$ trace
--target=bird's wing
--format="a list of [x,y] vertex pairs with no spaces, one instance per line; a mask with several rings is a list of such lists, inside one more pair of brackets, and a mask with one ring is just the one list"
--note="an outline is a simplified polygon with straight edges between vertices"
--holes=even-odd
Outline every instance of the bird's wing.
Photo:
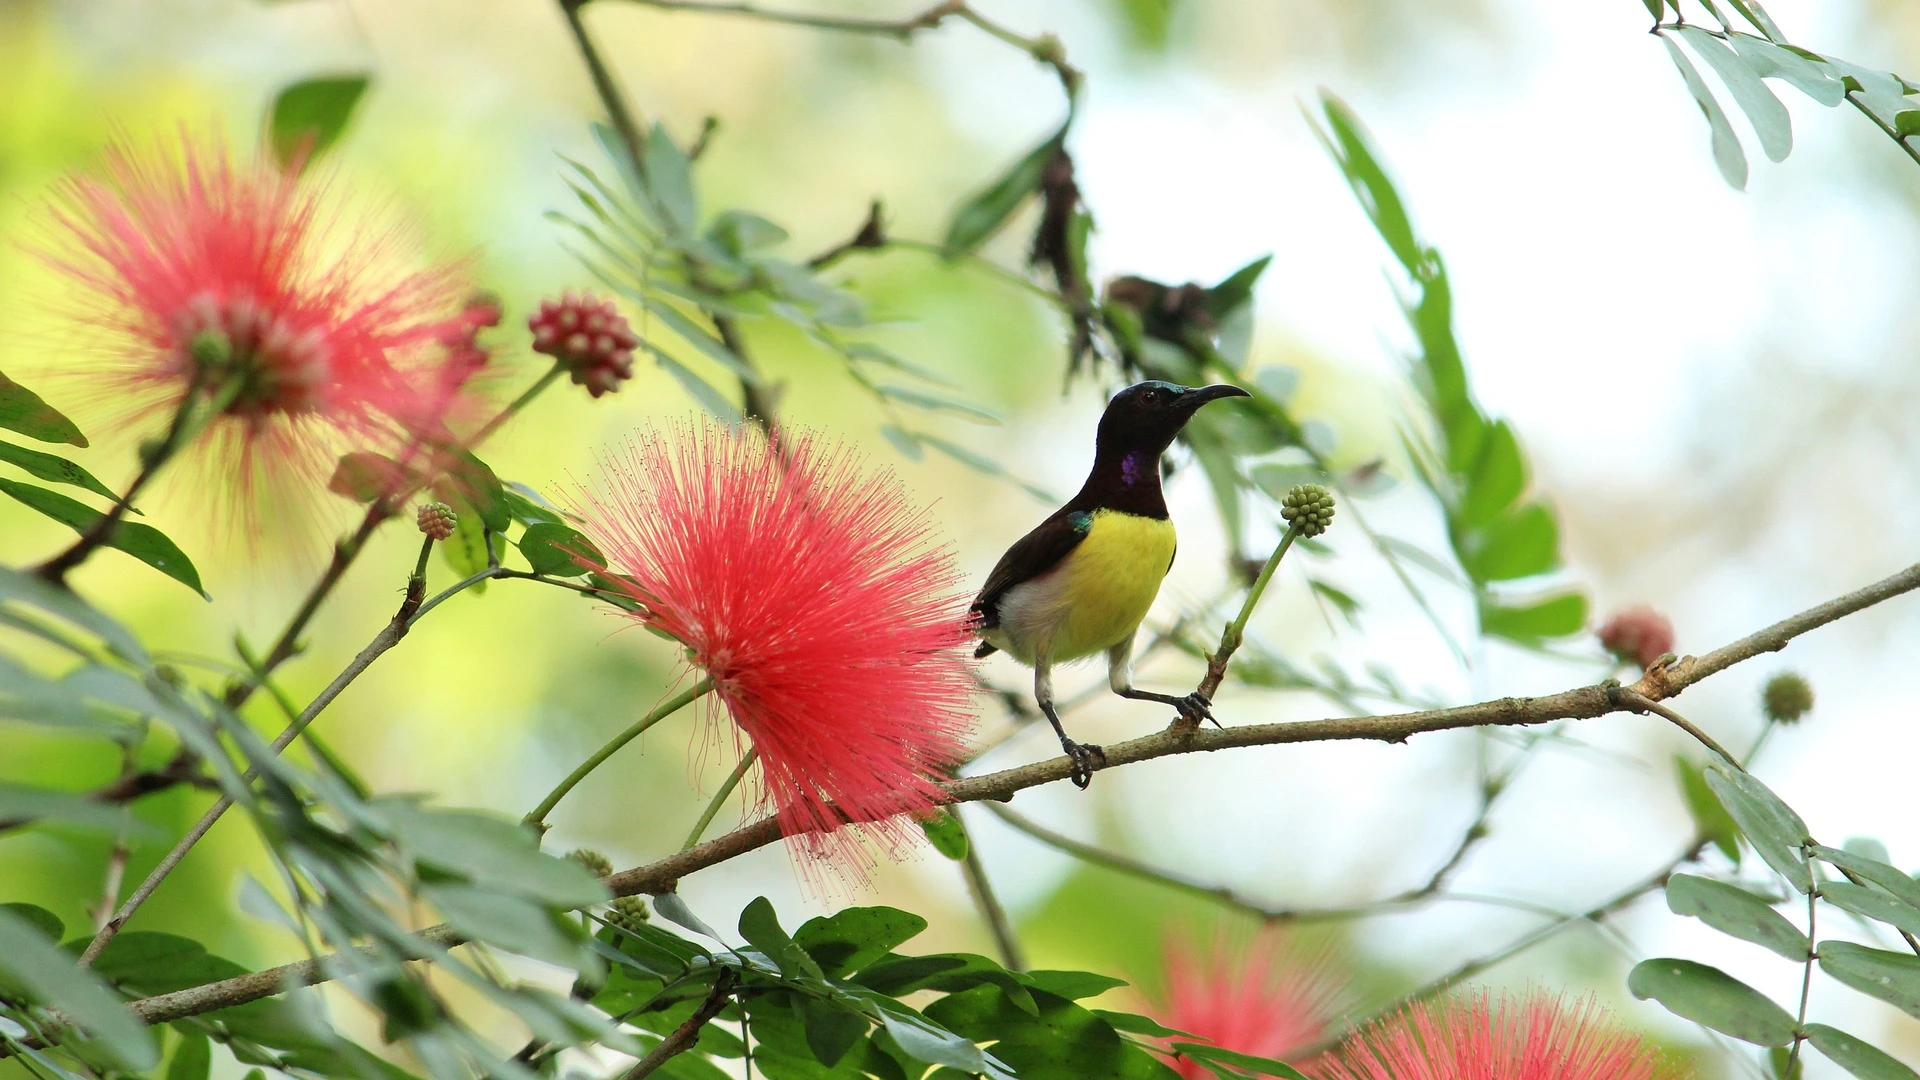
[[979,615],[981,629],[998,626],[998,603],[1002,596],[1014,586],[1043,574],[1055,567],[1085,538],[1091,527],[1092,515],[1086,511],[1063,508],[1010,547],[990,573],[985,585],[972,605],[972,610]]

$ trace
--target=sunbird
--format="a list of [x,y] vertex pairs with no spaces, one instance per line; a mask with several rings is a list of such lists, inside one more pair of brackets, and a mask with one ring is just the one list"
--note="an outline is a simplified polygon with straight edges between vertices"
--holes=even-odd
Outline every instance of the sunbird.
[[1133,688],[1131,665],[1134,638],[1176,556],[1176,536],[1161,489],[1161,456],[1201,405],[1224,398],[1251,396],[1239,386],[1220,384],[1194,388],[1163,381],[1146,381],[1124,388],[1110,400],[1098,425],[1093,466],[1079,493],[1011,547],[997,563],[971,608],[981,640],[976,658],[1001,650],[1034,669],[1034,696],[1073,764],[1073,782],[1083,790],[1106,758],[1100,746],[1076,742],[1067,736],[1053,703],[1052,666],[1106,652],[1111,690],[1121,697],[1169,704],[1189,723],[1212,718],[1208,699],[1198,694],[1175,696]]

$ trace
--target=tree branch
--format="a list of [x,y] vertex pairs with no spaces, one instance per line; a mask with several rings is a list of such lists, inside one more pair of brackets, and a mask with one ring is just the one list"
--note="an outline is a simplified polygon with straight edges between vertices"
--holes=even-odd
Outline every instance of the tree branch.
[[[1795,637],[1920,586],[1920,563],[1873,584],[1790,617],[1711,652],[1650,671],[1633,687],[1589,686],[1538,697],[1508,698],[1459,707],[1386,715],[1243,726],[1183,733],[1164,731],[1107,747],[1109,768],[1176,754],[1217,751],[1233,747],[1344,740],[1403,741],[1419,733],[1470,727],[1539,725],[1553,720],[1592,718],[1631,708],[1624,696],[1627,691],[1654,700],[1673,697],[1689,686],[1755,656],[1782,649]],[[288,987],[329,979],[329,958],[323,957],[136,1001],[129,1007],[148,1024],[165,1022],[272,996]],[[616,896],[671,891],[682,877],[778,841],[782,836],[776,819],[766,819],[643,866],[611,875],[604,881]],[[986,775],[959,779],[944,785],[948,803],[1009,799],[1020,790],[1069,778],[1072,763],[1063,756]],[[1664,884],[1673,869],[1695,855],[1703,845],[1697,845],[1683,858],[1642,884],[1576,917],[1591,921]],[[1558,929],[1558,923],[1448,978],[1467,978]],[[443,924],[421,932],[424,940],[453,945],[461,939]]]
[[737,977],[731,968],[722,968],[710,993],[692,1015],[642,1058],[631,1070],[624,1074],[622,1080],[639,1080],[652,1074],[671,1058],[691,1048],[697,1039],[701,1028],[715,1017],[725,1007]]

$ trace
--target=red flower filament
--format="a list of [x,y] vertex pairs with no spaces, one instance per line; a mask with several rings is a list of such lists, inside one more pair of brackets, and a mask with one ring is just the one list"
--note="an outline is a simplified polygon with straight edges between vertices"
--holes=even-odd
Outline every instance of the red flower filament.
[[[1280,934],[1268,932],[1241,946],[1222,936],[1204,956],[1195,946],[1169,943],[1165,951],[1167,987],[1163,1004],[1155,1015],[1160,1021],[1229,1051],[1282,1060],[1319,1040],[1335,1016],[1341,985],[1324,955],[1301,954]],[[1214,1073],[1198,1062],[1182,1058],[1171,1063],[1187,1080],[1212,1080]]]
[[1684,1074],[1649,1042],[1612,1024],[1604,1011],[1591,1002],[1575,1005],[1543,992],[1518,1000],[1491,1001],[1485,994],[1435,1003],[1423,1002],[1350,1038],[1340,1049],[1310,1070],[1320,1080],[1675,1080]]
[[446,416],[458,406],[445,371],[449,341],[470,340],[473,318],[460,310],[466,290],[452,271],[413,269],[402,256],[398,233],[331,206],[322,189],[266,164],[237,165],[222,148],[204,149],[188,142],[175,160],[117,145],[106,150],[99,173],[68,179],[51,213],[58,234],[45,257],[82,289],[73,314],[108,337],[110,359],[98,388],[143,416],[175,410],[192,391],[219,406],[208,427],[215,445],[238,442],[239,458],[218,464],[245,487],[324,475],[334,455],[347,448],[391,449],[410,438],[441,437]]
[[772,802],[785,835],[811,854],[858,861],[859,847],[837,829],[852,821],[895,851],[919,834],[903,813],[926,813],[941,801],[937,781],[961,756],[972,718],[973,677],[965,658],[967,602],[950,551],[935,545],[923,514],[909,504],[900,485],[886,474],[862,476],[855,455],[802,436],[782,435],[785,461],[757,431],[707,425],[644,438],[604,461],[599,483],[579,499],[584,531],[607,556],[616,582],[644,607],[636,617],[684,643],[733,721],[759,755],[765,800]]

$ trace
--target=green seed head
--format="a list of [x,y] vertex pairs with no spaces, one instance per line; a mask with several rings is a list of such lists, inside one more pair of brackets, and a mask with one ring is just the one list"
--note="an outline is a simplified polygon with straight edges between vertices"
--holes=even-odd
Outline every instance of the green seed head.
[[637,896],[624,896],[612,901],[606,916],[608,922],[631,929],[649,921],[650,917],[644,900]]
[[449,505],[439,502],[430,502],[419,506],[416,517],[416,522],[420,532],[436,541],[445,541],[454,533],[458,522],[457,514]]
[[598,878],[604,878],[613,873],[614,868],[607,856],[591,849],[580,848],[569,852],[566,857],[580,865]]
[[1810,710],[1814,703],[1813,692],[1809,683],[1797,673],[1783,672],[1772,677],[1765,685],[1763,692],[1763,711],[1768,718],[1781,724],[1795,724]]
[[1303,484],[1292,487],[1281,501],[1283,518],[1304,537],[1314,537],[1326,532],[1334,515],[1334,498],[1324,486],[1316,484]]

